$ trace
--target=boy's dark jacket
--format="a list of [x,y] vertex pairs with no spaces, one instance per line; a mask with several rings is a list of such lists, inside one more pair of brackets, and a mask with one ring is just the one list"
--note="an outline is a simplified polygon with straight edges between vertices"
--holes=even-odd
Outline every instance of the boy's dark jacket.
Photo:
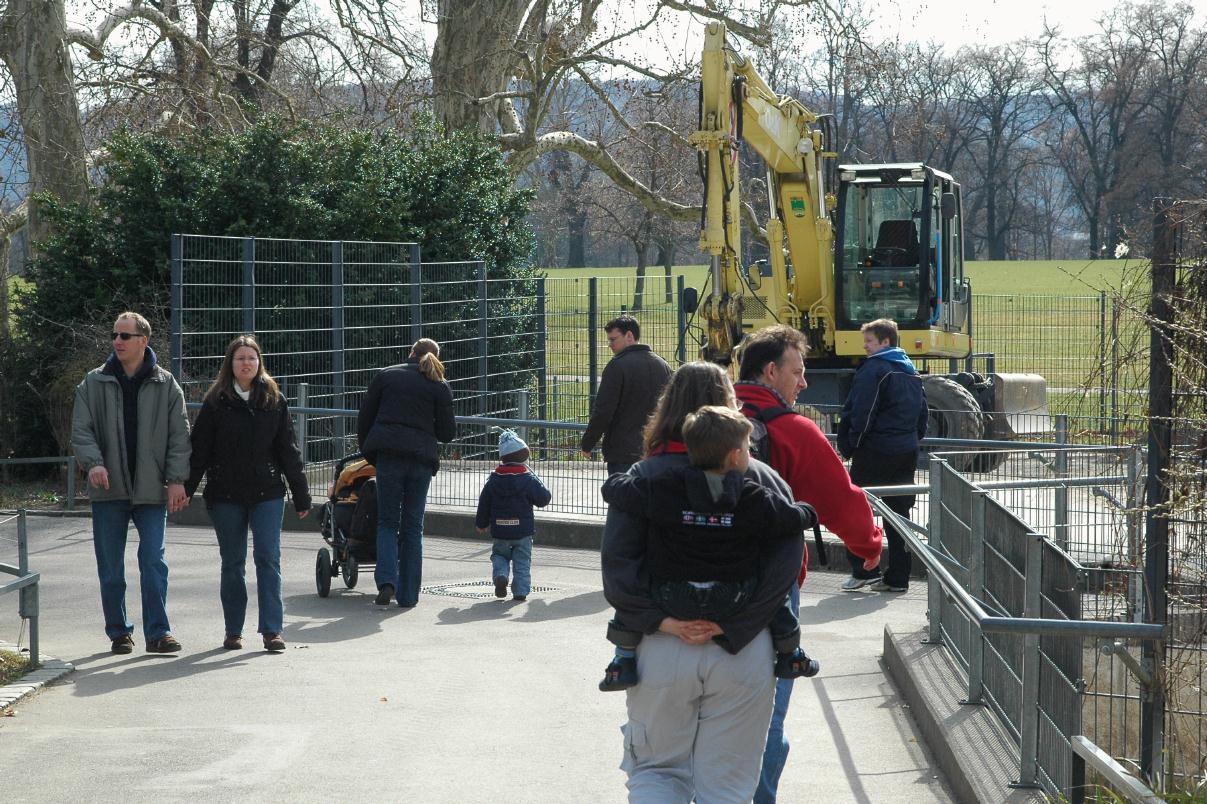
[[837,448],[844,457],[849,457],[858,449],[865,446],[883,454],[896,455],[917,451],[919,441],[925,436],[928,417],[926,398],[921,379],[909,358],[901,347],[891,347],[869,356],[856,372],[849,395],[843,407],[837,431]]
[[797,537],[816,520],[813,511],[806,503],[794,503],[734,471],[723,475],[720,496],[714,500],[706,473],[697,467],[678,467],[654,479],[614,473],[605,483],[601,492],[605,501],[621,510],[641,516],[649,522],[647,556],[650,575],[656,581],[743,581],[757,577],[760,541]]
[[475,522],[477,528],[490,527],[491,536],[498,539],[515,540],[534,535],[535,531],[533,507],[545,507],[551,500],[551,493],[538,477],[523,464],[505,463],[497,467],[488,479],[480,494]]
[[257,408],[240,398],[218,397],[205,400],[192,431],[191,473],[185,484],[185,493],[192,497],[204,474],[208,477],[204,494],[207,502],[233,502],[249,505],[285,496],[282,473],[288,482],[296,511],[310,510],[311,499],[288,408],[283,398],[274,409]]
[[429,380],[419,372],[418,359],[410,358],[404,363],[384,369],[373,378],[360,408],[357,429],[360,448],[368,462],[375,465],[378,453],[384,451],[427,465],[435,475],[439,467],[439,442],[450,442],[455,436],[455,420],[452,396],[447,382]]
[[[627,627],[648,634],[655,633],[666,615],[652,599],[649,569],[646,560],[648,522],[642,517],[609,505],[601,547],[601,568],[605,596]],[[804,554],[804,539],[798,537],[760,542],[758,584],[754,594],[745,607],[731,618],[719,624],[725,633],[714,640],[730,653],[736,654],[769,625],[772,618],[783,605],[785,597],[797,578]],[[630,470],[630,474],[655,479],[667,472],[688,464],[686,450],[667,450],[643,460]],[[780,476],[763,463],[752,459],[746,475],[790,501],[792,497],[790,489]]]

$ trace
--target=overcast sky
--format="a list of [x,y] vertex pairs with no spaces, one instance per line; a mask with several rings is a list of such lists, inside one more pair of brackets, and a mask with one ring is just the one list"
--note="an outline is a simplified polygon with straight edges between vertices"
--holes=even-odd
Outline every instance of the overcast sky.
[[1104,11],[1117,4],[1114,0],[979,0],[902,0],[895,2],[872,0],[868,16],[877,21],[872,38],[891,38],[899,35],[903,41],[925,42],[931,40],[949,45],[953,49],[968,44],[982,43],[996,45],[1038,35],[1042,31],[1045,18],[1051,23],[1058,24],[1065,38],[1073,38],[1094,32],[1097,28],[1095,22]]

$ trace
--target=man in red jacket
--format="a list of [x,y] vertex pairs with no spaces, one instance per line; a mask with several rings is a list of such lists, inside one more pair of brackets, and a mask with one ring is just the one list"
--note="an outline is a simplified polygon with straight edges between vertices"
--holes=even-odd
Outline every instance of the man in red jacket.
[[[884,539],[882,529],[875,524],[869,504],[862,490],[853,484],[837,453],[814,422],[794,412],[775,416],[766,425],[770,447],[770,464],[791,487],[794,499],[813,505],[821,524],[844,542],[848,550],[865,560],[864,568],[870,570],[878,566]],[[786,325],[774,325],[754,333],[743,340],[736,395],[746,415],[755,419],[761,409],[792,408],[797,396],[806,386],[804,371],[807,343],[802,333]],[[792,680],[777,681],[774,707],[755,804],[769,804],[776,801],[776,789],[790,749],[782,730],[792,690]],[[799,576],[802,583],[805,576],[806,552]],[[793,589],[794,604],[799,607],[799,589]]]

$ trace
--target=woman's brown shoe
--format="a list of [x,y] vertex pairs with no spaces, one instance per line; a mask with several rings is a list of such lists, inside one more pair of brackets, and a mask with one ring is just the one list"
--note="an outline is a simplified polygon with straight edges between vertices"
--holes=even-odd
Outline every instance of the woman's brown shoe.
[[227,635],[222,644],[223,648],[230,650],[239,650],[243,647],[241,635]]
[[286,646],[284,641],[279,634],[271,633],[263,633],[264,649],[271,652],[280,652],[285,650]]

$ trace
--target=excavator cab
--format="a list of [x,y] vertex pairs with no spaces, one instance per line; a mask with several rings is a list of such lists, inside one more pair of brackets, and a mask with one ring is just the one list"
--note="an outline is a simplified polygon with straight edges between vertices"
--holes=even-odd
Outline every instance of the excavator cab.
[[861,355],[861,339],[854,337],[862,323],[879,318],[894,318],[902,332],[902,346],[914,356],[963,357],[970,351],[968,309],[971,293],[963,272],[962,235],[958,184],[949,176],[920,163],[889,165],[844,165],[839,168],[835,247],[837,354]]

